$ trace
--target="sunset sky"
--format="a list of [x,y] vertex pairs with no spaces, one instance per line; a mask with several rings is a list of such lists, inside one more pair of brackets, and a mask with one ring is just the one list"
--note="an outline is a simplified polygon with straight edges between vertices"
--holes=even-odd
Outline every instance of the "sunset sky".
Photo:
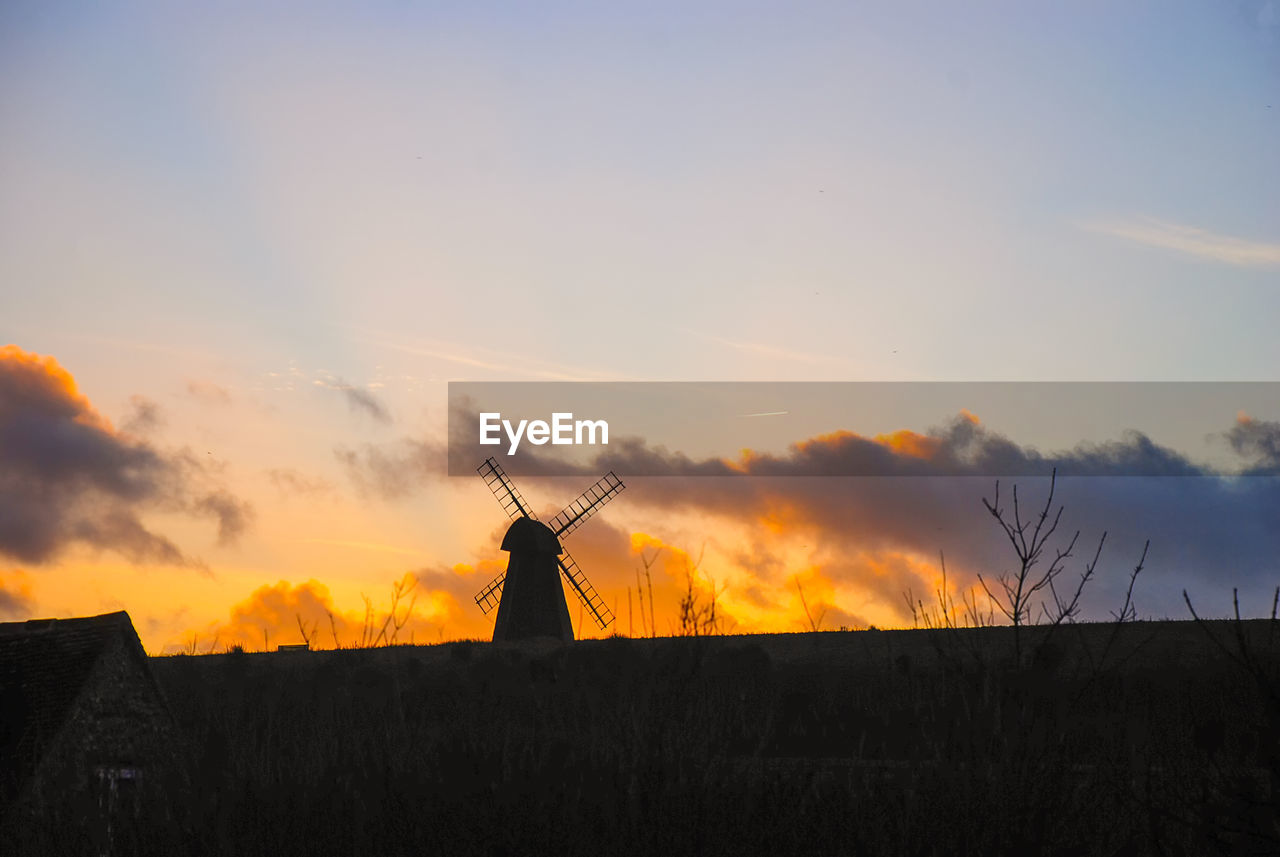
[[[1280,381],[1280,3],[1271,0],[1214,2],[928,4],[902,3],[185,4],[8,2],[0,10],[0,620],[129,610],[149,651],[299,642],[299,616],[327,646],[359,639],[367,595],[378,615],[406,573],[419,580],[409,632],[417,642],[491,634],[471,596],[504,566],[502,513],[479,479],[443,475],[447,381]],[[641,633],[640,610],[626,606],[644,555],[651,558],[658,633],[670,633],[691,555],[702,594],[714,586],[736,631],[808,628],[796,581],[824,627],[910,624],[902,591],[929,598],[943,550],[956,594],[1008,565],[1007,545],[980,502],[993,479],[642,478],[566,543],[620,618],[614,630]],[[1280,402],[1270,408],[1200,415],[1217,433],[1159,453],[1178,462],[1234,455],[1249,479],[1118,479],[1060,486],[1065,526],[1091,548],[1109,531],[1091,615],[1105,619],[1148,537],[1153,542],[1138,600],[1142,616],[1185,616],[1184,586],[1212,613],[1226,613],[1235,585],[1250,613],[1266,612],[1280,576]],[[795,429],[773,455],[842,454],[851,436],[902,453],[921,436],[943,445],[968,425],[1027,450],[1052,442],[1000,417],[942,409],[912,425],[870,415]],[[521,484],[538,509],[554,513],[592,480],[559,477]]]

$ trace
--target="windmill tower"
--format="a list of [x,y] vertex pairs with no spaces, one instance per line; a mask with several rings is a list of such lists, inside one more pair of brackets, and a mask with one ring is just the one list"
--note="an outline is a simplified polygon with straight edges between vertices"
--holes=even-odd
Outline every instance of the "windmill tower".
[[495,459],[489,457],[477,470],[513,522],[504,537],[501,549],[510,553],[508,567],[475,596],[475,600],[485,614],[497,606],[493,641],[507,641],[547,636],[569,641],[574,638],[560,577],[564,578],[602,629],[613,623],[613,615],[572,558],[560,543],[560,537],[572,532],[626,486],[610,471],[546,524],[540,522]]

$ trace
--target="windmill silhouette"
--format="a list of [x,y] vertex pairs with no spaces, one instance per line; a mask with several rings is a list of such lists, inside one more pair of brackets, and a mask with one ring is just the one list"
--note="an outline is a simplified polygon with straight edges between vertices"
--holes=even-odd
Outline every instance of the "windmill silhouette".
[[625,487],[612,471],[607,474],[566,507],[547,524],[541,522],[492,456],[476,469],[513,521],[504,537],[501,549],[510,553],[507,570],[496,577],[474,597],[485,614],[497,606],[493,641],[506,641],[548,636],[570,641],[574,639],[563,589],[558,578],[562,574],[602,630],[613,622],[614,616],[569,554],[561,545],[559,539],[577,528]]

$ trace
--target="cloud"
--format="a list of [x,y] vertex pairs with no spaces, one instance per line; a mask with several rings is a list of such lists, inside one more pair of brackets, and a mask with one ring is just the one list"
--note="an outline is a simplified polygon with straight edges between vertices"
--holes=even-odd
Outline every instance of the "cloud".
[[265,471],[267,477],[279,491],[286,494],[303,495],[315,495],[330,492],[334,486],[329,481],[319,477],[311,477],[293,468],[273,468]]
[[[1019,444],[983,426],[975,415],[963,410],[944,425],[923,433],[901,430],[869,437],[844,429],[794,442],[782,455],[743,450],[737,458],[709,457],[696,460],[636,437],[611,437],[608,445],[593,456],[581,453],[571,460],[559,457],[549,448],[523,444],[517,455],[502,463],[509,474],[539,476],[592,475],[612,470],[622,476],[936,476],[1046,476],[1055,469],[1070,476],[1207,476],[1212,471],[1170,448],[1161,446],[1139,431],[1125,432],[1119,440],[1101,443],[1082,443],[1069,450],[1047,453]],[[454,403],[450,421],[449,461],[454,474],[470,472],[470,462],[482,460],[493,453],[468,429],[479,422],[472,402]]]
[[[339,640],[359,637],[360,624],[335,610],[328,588],[318,581],[311,580],[297,585],[285,581],[259,587],[249,597],[234,605],[226,622],[215,623],[201,630],[206,639],[216,639],[220,646],[240,645],[245,648],[259,650],[282,644],[297,644],[303,641],[302,626],[310,633],[313,627],[327,639],[336,632]],[[332,627],[328,619],[331,613],[334,617]]]
[[382,445],[365,444],[359,451],[341,447],[335,448],[334,453],[338,461],[343,464],[351,480],[363,494],[372,494],[388,500],[400,499],[416,493],[426,479],[446,474],[445,451],[439,445],[428,442],[405,439],[392,444]]
[[140,515],[151,510],[217,517],[224,544],[240,535],[249,516],[249,507],[214,484],[203,463],[190,454],[165,454],[145,442],[117,432],[78,390],[73,377],[52,358],[28,353],[14,346],[0,347],[0,553],[30,563],[50,562],[74,544],[113,551],[135,562],[204,567],[201,561],[188,556],[168,538],[147,528]]
[[1280,422],[1255,420],[1242,412],[1237,418],[1236,425],[1224,434],[1234,451],[1241,456],[1251,458],[1253,462],[1246,472],[1252,475],[1280,475]]
[[466,611],[462,604],[472,604],[468,590],[482,586],[478,578],[492,571],[488,566],[478,569],[463,564],[452,568],[442,566],[407,572],[400,580],[391,582],[403,591],[392,620],[393,601],[389,589],[361,604],[338,605],[325,584],[314,579],[296,584],[285,581],[261,586],[230,609],[228,619],[188,631],[179,642],[169,642],[165,651],[182,651],[195,639],[199,651],[216,646],[217,652],[238,644],[247,650],[275,649],[278,645],[303,643],[304,631],[314,648],[348,648],[376,642],[436,642],[450,628],[452,637],[485,635],[486,620],[476,610]]
[[[733,587],[780,592],[779,574],[814,567],[842,593],[838,606],[856,618],[889,612],[905,617],[902,594],[909,589],[928,600],[938,582],[937,551],[945,550],[952,584],[961,589],[975,584],[977,572],[992,575],[1010,567],[1009,547],[980,500],[994,495],[994,473],[1043,474],[1019,479],[1022,515],[1043,503],[1052,467],[1091,478],[1059,478],[1054,503],[1065,503],[1064,534],[1082,530],[1077,557],[1109,531],[1098,581],[1089,591],[1086,609],[1100,619],[1122,599],[1125,577],[1149,537],[1153,546],[1139,595],[1154,615],[1182,615],[1181,588],[1209,602],[1239,584],[1243,604],[1263,600],[1277,582],[1273,557],[1280,553],[1280,528],[1275,527],[1274,510],[1280,507],[1280,479],[1217,475],[1136,432],[1119,440],[1048,455],[1026,448],[963,415],[926,435],[865,437],[843,431],[794,443],[784,455],[745,454],[738,459],[689,459],[629,441],[595,458],[583,471],[643,472],[644,477],[627,477],[629,507],[676,515],[684,527],[704,526],[724,541],[751,539],[752,550],[726,549]],[[1279,432],[1274,424],[1243,421],[1229,435],[1239,451],[1257,455],[1255,473],[1273,473]],[[1010,511],[1011,484],[1003,481],[1002,504]],[[836,478],[827,474],[868,472],[884,475]],[[532,476],[535,486],[548,477]]]
[[121,426],[123,430],[129,433],[141,435],[150,434],[164,425],[165,421],[158,403],[146,397],[139,395],[132,395],[130,399],[130,411]]
[[392,422],[391,415],[382,403],[368,390],[351,385],[340,379],[331,379],[322,378],[312,381],[314,385],[343,393],[351,411],[363,413],[381,424],[388,425]]
[[186,390],[190,396],[206,404],[218,406],[225,406],[231,404],[232,397],[229,391],[225,388],[212,382],[200,380],[192,380],[187,383]]
[[1260,242],[1214,233],[1195,227],[1167,222],[1152,218],[1138,218],[1127,220],[1104,221],[1082,224],[1084,229],[1154,247],[1171,250],[1239,267],[1271,268],[1280,267],[1280,244]]
[[26,577],[21,571],[13,570],[0,577],[0,620],[16,620],[29,618],[33,615],[35,606]]
[[235,544],[250,526],[254,517],[254,512],[250,504],[237,498],[224,490],[217,490],[202,497],[195,501],[192,507],[193,511],[214,518],[218,524],[218,543],[223,546]]

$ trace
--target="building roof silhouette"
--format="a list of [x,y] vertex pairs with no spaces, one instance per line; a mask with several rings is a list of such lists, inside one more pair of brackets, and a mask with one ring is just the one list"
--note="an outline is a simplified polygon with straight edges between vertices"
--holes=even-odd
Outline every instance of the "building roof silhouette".
[[0,623],[0,773],[0,807],[14,797],[33,775],[75,709],[85,687],[110,650],[138,660],[150,686],[144,690],[164,700],[147,663],[147,657],[126,611],[91,617],[64,619],[35,619],[22,622]]

